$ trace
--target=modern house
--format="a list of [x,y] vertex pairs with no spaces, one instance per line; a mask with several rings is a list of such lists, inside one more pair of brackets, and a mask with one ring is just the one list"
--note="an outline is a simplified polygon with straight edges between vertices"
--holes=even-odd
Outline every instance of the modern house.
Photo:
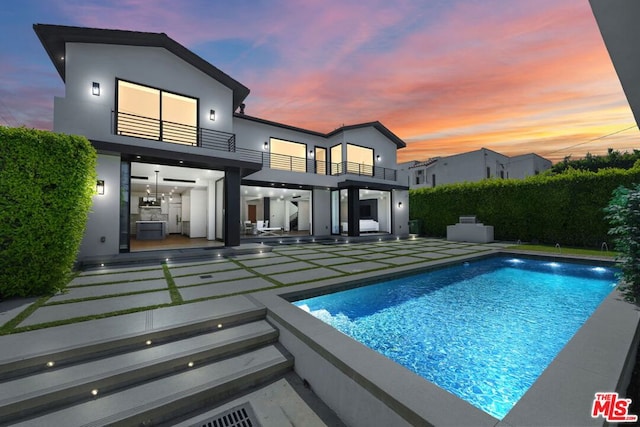
[[510,157],[486,148],[477,150],[445,157],[432,158],[422,162],[416,161],[402,163],[399,167],[402,182],[411,188],[434,187],[438,185],[462,182],[473,182],[489,178],[498,178],[502,179],[511,178],[519,179],[538,174],[552,167],[552,162],[534,153]]
[[408,233],[408,186],[398,180],[396,152],[406,144],[378,121],[345,126],[328,133],[315,132],[246,115],[244,105],[249,89],[163,33],[153,33],[35,24],[34,29],[65,85],[65,95],[54,100],[54,131],[87,136],[98,152],[97,189],[79,257],[105,256],[136,250],[138,244],[158,244],[168,236],[179,235],[206,243],[217,241],[226,246],[238,246],[242,239],[268,235],[328,237],[334,235],[358,236],[366,232],[401,236]]

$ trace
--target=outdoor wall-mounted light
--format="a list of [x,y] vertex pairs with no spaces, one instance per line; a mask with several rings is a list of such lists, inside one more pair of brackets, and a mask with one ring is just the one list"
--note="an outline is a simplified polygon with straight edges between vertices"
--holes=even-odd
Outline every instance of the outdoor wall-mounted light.
[[268,143],[266,140],[264,143],[264,150],[267,150],[268,148]]
[[100,96],[100,84],[97,82],[93,82],[92,85],[92,94],[96,96]]
[[313,150],[309,150],[309,157],[312,158],[313,158],[314,155]]
[[209,118],[211,121],[215,121],[215,116],[216,118],[215,111],[216,110],[211,109],[210,111]]
[[377,162],[380,162],[381,161],[381,157],[382,156],[378,155],[376,157]]
[[99,195],[104,195],[105,189],[105,187],[104,180],[97,180],[96,185],[96,193]]
[[398,202],[398,208],[402,208],[402,202]]

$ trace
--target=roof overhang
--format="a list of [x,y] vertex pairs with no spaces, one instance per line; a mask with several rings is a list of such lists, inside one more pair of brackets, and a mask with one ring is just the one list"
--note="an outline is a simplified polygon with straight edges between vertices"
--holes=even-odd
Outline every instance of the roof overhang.
[[384,183],[371,182],[365,181],[345,180],[338,183],[338,188],[340,189],[353,187],[363,189],[368,189],[381,191],[404,190],[409,190],[409,187],[396,184]]
[[249,94],[249,89],[179,43],[169,37],[164,33],[156,33],[66,26],[42,24],[34,24],[33,28],[62,79],[65,82],[65,71],[66,43],[90,43],[134,46],[157,47],[164,48],[175,55],[232,90],[233,94],[233,106],[234,112]]
[[590,4],[601,34],[637,124],[640,125],[640,81],[638,77],[640,73],[640,50],[636,44],[640,37],[640,26],[637,22],[640,18],[640,2],[636,0],[590,0]]
[[245,177],[262,169],[262,163],[252,161],[192,153],[180,153],[178,156],[175,151],[165,150],[161,148],[153,148],[119,144],[103,141],[91,140],[92,144],[98,152],[107,154],[111,153],[120,155],[123,160],[138,162],[164,164],[173,166],[217,170],[224,171],[228,169],[239,169],[241,177]]

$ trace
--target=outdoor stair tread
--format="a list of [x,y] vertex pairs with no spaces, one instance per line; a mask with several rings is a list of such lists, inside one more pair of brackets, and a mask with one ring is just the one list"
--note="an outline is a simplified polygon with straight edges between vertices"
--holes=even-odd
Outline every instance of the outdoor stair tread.
[[113,388],[124,381],[130,384],[147,380],[173,372],[192,361],[210,360],[227,356],[257,346],[273,343],[277,339],[278,331],[265,320],[261,320],[162,344],[146,346],[144,341],[140,341],[140,349],[125,353],[63,367],[16,379],[0,382],[0,418],[19,410],[22,414],[32,408],[58,401],[71,399],[86,393],[94,388]]
[[41,367],[50,359],[91,358],[93,353],[116,352],[131,346],[135,346],[140,339],[165,340],[182,335],[193,334],[217,324],[237,324],[250,322],[264,318],[266,310],[249,299],[240,296],[218,301],[208,301],[207,305],[198,303],[158,309],[51,328],[44,330],[37,330],[3,337],[3,348],[7,348],[0,357],[0,378],[11,377],[14,373]]
[[211,402],[223,399],[234,393],[281,375],[290,370],[293,365],[293,357],[274,345],[269,345],[261,348],[199,367],[194,367],[173,375],[148,382],[110,394],[103,395],[99,394],[96,398],[24,421],[14,425],[21,426],[44,425],[79,425],[92,426],[118,424],[125,425],[153,424],[177,415],[179,410],[184,414],[202,407]]

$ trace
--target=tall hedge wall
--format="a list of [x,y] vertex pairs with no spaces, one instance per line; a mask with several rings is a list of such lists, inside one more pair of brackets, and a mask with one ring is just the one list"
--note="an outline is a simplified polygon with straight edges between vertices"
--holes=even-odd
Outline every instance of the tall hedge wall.
[[454,184],[431,188],[410,190],[410,219],[421,219],[421,233],[432,236],[446,236],[446,226],[457,223],[460,215],[476,215],[485,225],[493,225],[496,240],[534,242],[600,248],[603,242],[611,242],[608,232],[609,227],[603,210],[611,199],[612,191],[620,185],[628,186],[635,182],[640,182],[640,162],[630,170],[610,169],[593,172],[572,170],[559,175],[541,175],[522,180],[508,180],[494,179],[473,183]]
[[51,293],[66,286],[80,244],[96,185],[96,152],[86,138],[24,128],[9,128],[0,126],[0,299],[15,296],[35,296]]

